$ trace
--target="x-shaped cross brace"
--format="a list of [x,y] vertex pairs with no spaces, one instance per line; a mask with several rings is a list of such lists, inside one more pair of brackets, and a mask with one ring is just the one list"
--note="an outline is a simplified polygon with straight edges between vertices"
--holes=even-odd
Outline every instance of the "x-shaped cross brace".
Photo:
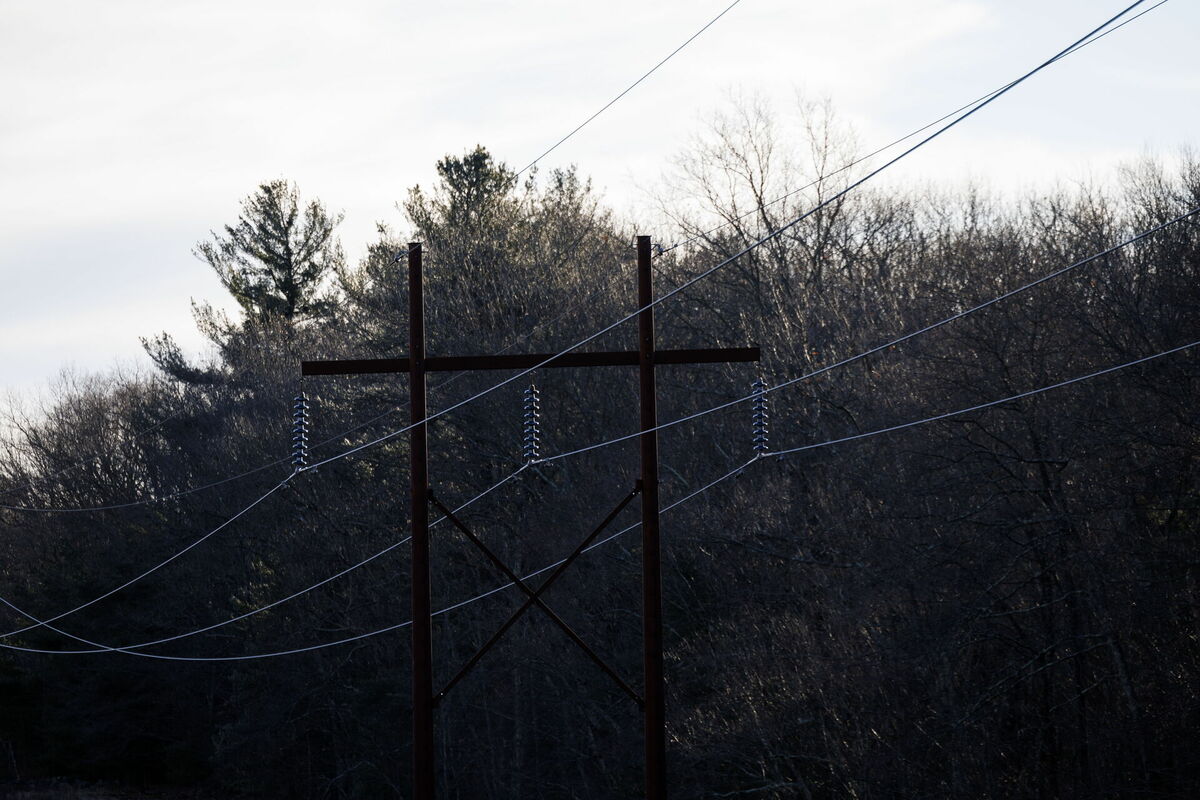
[[636,486],[575,549],[535,591],[519,577],[476,535],[457,518],[454,513],[439,501],[431,490],[427,498],[459,530],[515,585],[527,596],[526,600],[472,657],[433,699],[435,707],[446,695],[532,606],[537,605],[607,675],[643,709],[644,701],[608,664],[603,661],[563,619],[542,601],[541,596],[618,515],[642,490],[641,480]]

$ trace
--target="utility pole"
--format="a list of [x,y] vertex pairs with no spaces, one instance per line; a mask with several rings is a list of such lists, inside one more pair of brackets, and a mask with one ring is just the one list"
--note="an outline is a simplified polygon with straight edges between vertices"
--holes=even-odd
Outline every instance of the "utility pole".
[[414,797],[420,800],[432,800],[434,792],[432,633],[428,517],[428,438],[427,409],[422,261],[422,249],[420,243],[409,243],[408,256],[410,356],[408,360],[410,384],[410,486],[411,508],[411,638],[413,729],[413,777]]
[[644,723],[645,793],[647,800],[662,800],[666,797],[665,756],[665,701],[659,512],[658,450],[655,369],[655,348],[650,236],[637,236],[638,283],[639,329],[640,443],[642,492],[644,693],[645,697]]
[[[645,743],[645,795],[648,800],[662,800],[666,797],[665,704],[655,367],[661,365],[759,361],[759,348],[656,350],[654,334],[650,236],[637,237],[638,328],[638,350],[632,351],[480,356],[425,356],[421,244],[409,244],[408,259],[410,356],[400,358],[302,362],[302,376],[408,373],[410,382],[411,540],[413,760],[413,800],[433,800],[435,789],[433,711],[451,689],[459,683],[525,612],[536,605],[643,711]],[[537,589],[530,587],[432,493],[429,483],[426,372],[437,371],[598,367],[603,366],[639,366],[641,479]],[[642,494],[644,695],[639,694],[541,599],[547,590],[638,494]],[[432,502],[528,599],[437,693],[433,688],[428,507]]]

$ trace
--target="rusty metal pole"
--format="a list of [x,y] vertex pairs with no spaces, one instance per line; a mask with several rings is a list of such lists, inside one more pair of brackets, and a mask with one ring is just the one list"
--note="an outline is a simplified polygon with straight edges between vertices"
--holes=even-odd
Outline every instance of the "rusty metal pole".
[[653,309],[648,306],[653,301],[651,274],[651,241],[649,236],[637,236],[638,303],[644,310],[639,313],[639,346],[642,497],[643,585],[645,784],[646,800],[663,800],[666,796],[665,756],[665,698],[659,517],[659,495],[656,400]]
[[410,378],[410,421],[411,527],[412,700],[413,710],[413,800],[434,800],[434,782],[433,695],[428,493],[427,424],[418,424],[426,418],[426,377],[421,248],[420,243],[410,243],[408,256],[409,284]]

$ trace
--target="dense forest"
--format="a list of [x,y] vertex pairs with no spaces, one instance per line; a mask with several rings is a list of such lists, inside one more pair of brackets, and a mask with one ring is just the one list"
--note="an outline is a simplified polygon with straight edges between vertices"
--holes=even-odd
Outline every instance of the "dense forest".
[[[199,302],[194,317],[213,347],[197,358],[167,333],[146,332],[152,373],[66,380],[45,409],[11,417],[0,457],[0,623],[6,648],[126,651],[68,654],[0,650],[0,781],[56,775],[140,785],[204,786],[223,796],[298,798],[407,797],[410,766],[408,601],[406,544],[287,602],[271,605],[403,540],[409,515],[407,437],[380,438],[405,424],[404,376],[299,377],[301,359],[392,357],[406,352],[406,278],[396,253],[423,243],[429,354],[556,351],[635,309],[633,234],[655,234],[655,286],[660,293],[724,260],[838,192],[858,175],[848,137],[817,109],[797,134],[750,106],[721,118],[678,161],[658,197],[658,230],[630,229],[575,168],[517,175],[481,147],[438,162],[436,185],[412,188],[359,263],[348,263],[337,238],[338,215],[285,180],[268,181],[245,198],[240,218],[195,247],[241,309],[231,315]],[[1065,388],[890,433],[757,462],[663,514],[670,779],[673,798],[1200,797],[1200,413],[1200,362],[1191,349]],[[927,325],[1108,248],[1200,205],[1200,160],[1188,156],[1129,165],[1111,185],[1078,185],[1013,199],[977,189],[861,187],[661,304],[656,317],[660,347],[761,346],[763,363],[662,368],[658,416],[665,422],[745,396],[759,374],[773,386]],[[1200,231],[1193,217],[936,331],[770,394],[771,450],[819,443],[998,400],[1200,339]],[[438,795],[448,798],[630,798],[641,789],[640,711],[544,615],[528,614],[438,706]],[[634,486],[637,442],[627,441],[528,468],[460,513],[522,575],[559,560]],[[588,552],[547,594],[546,600],[635,685],[641,674],[639,537],[632,531]],[[522,467],[522,379],[431,422],[431,485],[448,504],[461,504]],[[636,370],[539,371],[544,455],[553,455],[637,430]],[[751,408],[745,402],[660,432],[664,503],[690,495],[753,457]],[[512,588],[437,615],[434,625],[436,683],[444,683],[521,601]],[[451,525],[433,528],[433,606],[446,609],[506,582]],[[191,550],[122,590],[109,593],[223,524],[288,477],[293,397],[303,390],[311,400],[311,462],[375,441],[374,445],[300,474]],[[431,376],[432,411],[487,389],[503,372]],[[636,329],[627,323],[587,347],[631,349]],[[48,627],[29,626],[103,597]],[[302,650],[261,660],[204,660]],[[635,503],[611,530],[637,522]],[[306,648],[391,628],[335,647]]]

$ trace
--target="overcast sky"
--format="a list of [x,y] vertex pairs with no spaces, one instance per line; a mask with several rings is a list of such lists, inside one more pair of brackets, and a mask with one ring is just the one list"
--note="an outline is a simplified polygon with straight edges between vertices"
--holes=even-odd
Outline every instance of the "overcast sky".
[[[0,389],[30,396],[66,366],[92,371],[144,363],[137,337],[167,330],[192,350],[201,346],[190,319],[190,299],[223,302],[223,289],[190,250],[211,230],[236,219],[239,201],[263,181],[285,176],[347,217],[340,233],[349,258],[357,260],[380,220],[404,227],[394,205],[412,184],[431,184],[435,160],[481,143],[514,168],[525,165],[717,14],[731,0],[607,0],[603,3],[344,0],[338,3],[303,0],[75,0],[0,0]],[[689,47],[545,161],[543,167],[576,163],[619,209],[635,207],[708,115],[726,105],[731,92],[760,94],[783,110],[799,92],[828,97],[871,150],[1018,76],[1128,5],[1118,0],[744,0]],[[1200,132],[1200,3],[1174,0],[1031,80],[913,158],[891,180],[989,181],[1005,189],[1110,175],[1115,165],[1149,151],[1169,155]]]

